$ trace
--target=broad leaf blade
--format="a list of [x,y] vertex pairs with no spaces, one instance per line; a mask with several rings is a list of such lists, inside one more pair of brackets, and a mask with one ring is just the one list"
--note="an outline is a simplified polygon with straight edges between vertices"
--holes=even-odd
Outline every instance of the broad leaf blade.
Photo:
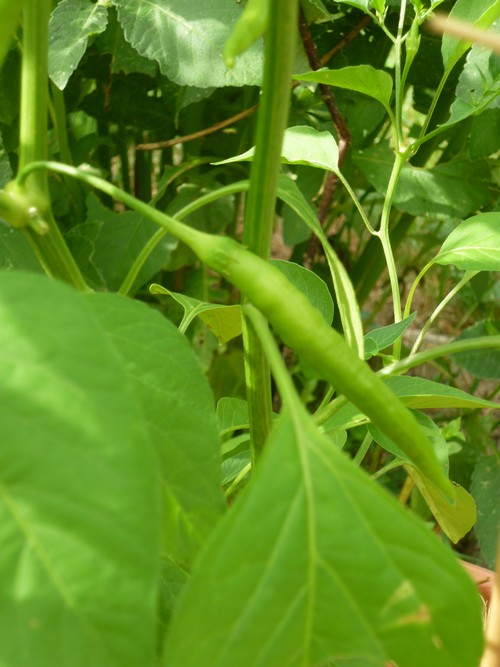
[[[425,169],[409,165],[403,167],[394,197],[394,205],[399,209],[412,215],[423,215],[436,214],[457,217],[463,217],[490,203],[491,197],[489,190],[490,173],[487,163],[483,161],[470,162],[462,159],[458,159],[429,169]],[[379,144],[357,152],[354,157],[355,162],[369,182],[383,195],[386,193],[394,160],[393,152],[387,144]]]
[[293,262],[282,260],[272,260],[272,263],[289,279],[291,283],[305,295],[314,307],[320,311],[328,324],[332,323],[334,311],[334,307],[332,299],[326,283],[317,275],[313,272]]
[[293,76],[294,79],[301,81],[315,82],[335,87],[343,88],[370,96],[380,102],[387,109],[391,108],[389,107],[392,94],[393,83],[390,75],[382,70],[376,69],[369,65],[356,65],[333,70],[323,69]]
[[489,212],[480,214],[472,217],[462,223],[447,237],[434,261],[439,264],[444,265],[453,264],[462,270],[489,271],[500,271],[500,212]]
[[[306,165],[335,172],[338,171],[338,145],[329,131],[319,132],[310,126],[298,126],[285,129],[281,154],[281,163],[288,164]],[[214,163],[218,165],[242,161],[253,161],[255,146],[247,151],[231,158]]]
[[262,73],[262,42],[256,43],[238,58],[234,68],[227,68],[222,57],[224,45],[243,10],[237,3],[223,0],[207,0],[203,2],[193,2],[189,0],[149,0],[145,3],[134,0],[114,0],[126,39],[141,55],[158,62],[161,70],[170,80],[180,85],[195,86],[201,88],[231,86],[260,85]]
[[151,451],[124,367],[113,351],[84,296],[59,283],[34,275],[11,272],[0,274],[1,347],[0,468],[0,624],[1,628],[0,663],[8,665],[71,665],[77,667],[139,667],[153,662],[156,630],[156,592],[159,569],[159,489]]
[[[93,288],[117,291],[120,287],[137,255],[158,229],[154,223],[131,211],[117,213],[107,208],[93,195],[88,195],[87,200],[87,219],[85,223],[75,225],[66,236],[66,240],[88,283]],[[159,271],[167,263],[170,256],[178,245],[178,241],[170,235],[165,235],[150,254],[142,266],[130,292],[133,293]]]
[[408,317],[396,323],[375,329],[367,333],[364,338],[365,342],[365,351],[367,348],[371,351],[368,357],[365,352],[365,358],[369,358],[391,345],[400,338],[413,321],[416,315],[416,311]]
[[[478,350],[456,354],[451,357],[456,364],[463,368],[476,377],[486,379],[495,379],[500,380],[500,349],[489,349],[487,350]],[[482,336],[500,335],[500,321],[488,321],[478,322],[465,330],[454,340],[458,341]]]
[[500,528],[500,463],[497,456],[493,455],[482,458],[473,472],[471,490],[477,505],[478,518],[475,530],[480,546],[482,554],[486,560],[489,567],[494,568]]
[[[452,9],[449,15],[452,18],[463,20],[479,28],[487,28],[495,20],[500,16],[500,0],[475,0],[472,2],[469,0],[457,0]],[[470,43],[451,35],[444,34],[442,44],[442,57],[445,70],[450,71],[462,56],[470,48]]]
[[181,601],[167,641],[163,664],[172,667],[234,667],[323,665],[341,659],[382,666],[392,659],[401,667],[419,667],[424,663],[439,667],[475,667],[481,651],[481,614],[475,588],[448,550],[442,547],[432,534],[343,456],[328,440],[319,435],[305,414],[294,411],[293,417],[287,413],[276,426],[251,484],[223,521],[212,541],[201,557]]
[[161,478],[164,490],[166,516],[163,523],[165,532],[164,549],[177,562],[189,565],[224,510],[224,504],[220,488],[220,444],[212,394],[195,356],[187,341],[170,322],[156,311],[130,299],[108,294],[91,294],[88,298],[112,345],[123,361],[134,386],[138,403],[142,407],[143,417],[152,443],[159,457]]
[[69,78],[78,65],[87,48],[89,37],[103,32],[107,24],[107,8],[100,3],[94,3],[89,0],[61,0],[55,8],[50,20],[49,74],[54,83],[62,90],[66,87]]
[[482,111],[487,108],[498,108],[499,104],[498,97],[500,93],[500,58],[485,47],[474,46],[469,53],[463,70],[460,76],[456,92],[456,98],[451,107],[450,119],[444,125],[452,124]]

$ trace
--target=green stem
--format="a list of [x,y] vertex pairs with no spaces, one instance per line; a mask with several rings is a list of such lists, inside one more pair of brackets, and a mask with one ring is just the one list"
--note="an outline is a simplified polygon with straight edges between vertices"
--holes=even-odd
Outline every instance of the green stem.
[[[398,322],[402,320],[401,303],[401,299],[397,271],[394,255],[390,241],[389,226],[390,214],[393,200],[400,175],[405,162],[405,156],[398,151],[396,157],[392,170],[389,182],[382,212],[380,228],[378,233],[382,246],[387,266],[391,288],[393,304],[394,322]],[[397,343],[394,348],[394,353],[397,357],[399,353]]]
[[[298,17],[298,0],[275,0],[270,3],[269,20],[265,43],[265,59],[261,102],[259,107],[255,143],[256,147],[251,169],[250,185],[245,214],[243,242],[253,253],[265,259],[269,257],[272,233],[274,227],[277,186],[280,168],[283,134],[287,125]],[[259,457],[272,425],[272,401],[269,366],[256,333],[243,322],[243,331],[246,379],[252,456],[253,463]]]
[[[52,4],[51,0],[24,0],[23,13],[23,51],[21,91],[19,172],[33,162],[47,159],[48,73],[48,23]],[[41,171],[32,173],[26,182],[27,198],[33,200],[33,205],[48,227],[48,233],[40,234],[30,227],[22,228],[43,267],[48,274],[71,284],[81,291],[89,290],[78,267],[65,242],[52,214],[48,192],[47,174]]]
[[417,352],[427,332],[439,315],[449,302],[459,291],[467,283],[479,272],[477,271],[467,271],[463,277],[459,282],[446,296],[438,305],[433,312],[425,324],[415,342],[410,353],[410,356]]
[[401,72],[403,33],[404,22],[406,10],[406,0],[402,0],[401,5],[397,32],[397,36],[395,42],[395,113],[396,135],[396,140],[397,152],[401,151],[403,144],[402,119],[403,99],[404,93],[403,86],[404,84]]
[[334,172],[350,196],[362,219],[366,227],[371,235],[377,235],[377,232],[373,228],[365,211],[359,200],[345,177],[340,171]]
[[373,438],[369,432],[367,432],[360,447],[359,448],[353,460],[354,463],[359,466],[361,464],[369,449],[373,440]]
[[414,367],[427,363],[437,358],[448,356],[465,352],[472,352],[487,349],[496,349],[500,348],[500,336],[485,336],[469,339],[459,340],[416,353],[402,360],[385,367],[378,372],[378,375],[385,377],[402,374]]

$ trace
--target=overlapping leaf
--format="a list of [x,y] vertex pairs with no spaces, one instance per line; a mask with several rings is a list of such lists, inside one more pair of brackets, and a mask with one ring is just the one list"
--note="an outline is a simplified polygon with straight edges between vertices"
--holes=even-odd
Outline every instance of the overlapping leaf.
[[153,457],[128,377],[85,298],[61,284],[36,275],[11,272],[0,274],[1,349],[0,405],[0,569],[0,664],[45,667],[69,665],[80,667],[142,667],[153,662],[156,636],[156,591],[159,572],[159,491]]
[[107,24],[107,8],[101,3],[94,3],[89,0],[61,0],[55,8],[50,21],[49,73],[52,80],[61,90],[65,88],[71,75],[78,65],[86,50],[89,38],[104,31]]
[[128,374],[133,382],[138,403],[142,407],[143,419],[160,463],[158,473],[163,484],[165,502],[164,535],[164,551],[178,562],[189,565],[225,508],[220,488],[220,444],[211,391],[194,354],[187,341],[171,323],[154,310],[124,297],[100,293],[89,295],[89,300],[116,352],[123,360]]
[[475,667],[481,651],[482,630],[479,605],[474,586],[449,552],[439,544],[435,537],[341,454],[335,447],[315,430],[308,417],[294,406],[294,414],[286,413],[276,427],[251,485],[221,524],[214,539],[202,555],[183,596],[168,639],[163,664],[172,667],[219,667],[277,665],[288,667],[325,664],[341,660],[381,666],[393,659],[400,667],[420,667],[423,662],[438,667]]
[[126,38],[141,55],[158,62],[161,70],[169,79],[180,85],[196,86],[200,88],[230,86],[259,85],[262,74],[262,43],[254,44],[238,58],[234,68],[228,68],[224,63],[222,55],[225,43],[243,10],[237,3],[220,0],[205,0],[199,3],[188,0],[149,0],[145,3],[134,0],[114,0]]

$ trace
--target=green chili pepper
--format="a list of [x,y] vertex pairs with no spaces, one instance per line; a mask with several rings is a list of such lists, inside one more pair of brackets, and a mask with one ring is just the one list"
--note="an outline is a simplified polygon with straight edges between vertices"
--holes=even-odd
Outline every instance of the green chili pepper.
[[70,166],[51,162],[37,162],[28,166],[18,175],[17,186],[21,187],[31,172],[40,169],[49,169],[69,175],[97,188],[150,219],[187,244],[204,264],[223,275],[238,288],[268,319],[287,345],[295,349],[301,357],[360,410],[389,437],[393,439],[419,470],[450,498],[454,498],[453,486],[442,471],[432,446],[411,413],[377,375],[349,347],[342,336],[328,325],[319,311],[309,301],[305,295],[293,286],[282,272],[270,263],[247,250],[231,238],[211,235],[194,229],[156,210],[101,178]]
[[203,262],[225,276],[266,316],[287,345],[291,347],[310,365],[369,417],[371,421],[396,442],[411,459],[420,471],[434,481],[445,494],[453,498],[453,490],[449,481],[442,472],[432,447],[411,413],[399,400],[387,386],[348,346],[340,334],[328,326],[319,311],[311,305],[307,298],[293,286],[281,272],[269,263],[246,250],[232,239],[202,234],[202,237],[192,238],[188,242]]

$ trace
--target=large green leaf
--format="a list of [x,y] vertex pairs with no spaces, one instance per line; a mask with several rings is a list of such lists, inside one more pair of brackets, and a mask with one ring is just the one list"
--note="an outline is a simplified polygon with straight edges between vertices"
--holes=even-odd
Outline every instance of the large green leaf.
[[[338,145],[329,131],[319,132],[313,128],[305,125],[287,128],[284,134],[281,155],[281,162],[285,164],[292,164],[305,165],[336,172],[338,171]],[[216,165],[244,161],[249,161],[253,159],[255,148],[254,146],[246,152],[215,163]]]
[[[465,21],[480,28],[487,28],[495,20],[500,17],[500,0],[464,0],[457,0],[450,13],[450,17]],[[444,34],[442,42],[442,53],[443,63],[446,70],[450,71],[470,46],[471,43],[448,34]]]
[[22,1],[12,0],[0,0],[0,67],[3,62],[5,55],[12,40],[17,26],[21,17]]
[[[386,380],[389,387],[402,402],[408,407],[415,409],[438,408],[457,408],[468,409],[497,407],[495,403],[469,394],[461,390],[426,379],[412,376],[394,376]],[[325,430],[333,430],[339,428],[346,428],[369,421],[353,404],[349,403],[324,422]]]
[[500,271],[500,212],[490,212],[477,215],[463,222],[447,237],[434,261],[439,264],[444,265],[452,264],[463,270],[484,271]]
[[[158,229],[154,223],[133,212],[116,213],[102,205],[94,195],[88,195],[87,200],[87,219],[85,223],[75,225],[68,234],[66,238],[68,245],[79,265],[89,285],[94,288],[115,291],[119,289],[137,255]],[[154,249],[143,264],[131,290],[133,292],[155,275],[167,262],[171,254],[178,245],[178,240],[167,234]]]
[[86,298],[61,284],[36,275],[10,272],[0,274],[0,344],[2,351],[0,362],[0,566],[0,664],[21,667],[140,667],[153,664],[156,636],[156,593],[159,570],[159,490],[153,456],[127,373],[108,341]]
[[[474,500],[468,492],[458,485],[454,484],[455,495],[454,504],[449,503],[434,483],[412,466],[408,457],[389,439],[374,426],[370,424],[369,429],[375,440],[385,449],[406,463],[406,468],[420,491],[439,525],[445,534],[455,543],[471,530],[476,520],[476,512]],[[448,474],[449,463],[448,458],[448,444],[436,424],[425,414],[416,411],[415,415],[420,425],[425,431],[444,470]]]
[[198,362],[188,342],[166,318],[156,311],[138,302],[116,295],[95,293],[88,298],[117,354],[122,358],[135,389],[137,401],[141,406],[151,442],[158,453],[165,498],[164,549],[176,561],[188,565],[222,513],[224,505],[220,487],[220,444],[212,394]]
[[[478,350],[456,354],[452,356],[453,361],[459,366],[463,368],[473,375],[480,378],[495,379],[500,380],[500,349],[489,349],[487,350]],[[498,336],[500,333],[500,321],[492,321],[488,320],[478,322],[464,330],[455,340],[459,341],[461,340],[491,335]]]
[[[412,215],[422,215],[437,214],[458,217],[463,217],[490,203],[491,197],[489,190],[490,171],[485,161],[470,162],[463,159],[458,159],[429,169],[423,169],[408,164],[403,167],[394,197],[394,205],[399,209]],[[382,194],[386,193],[395,157],[387,144],[380,144],[358,151],[354,157],[355,162],[370,183]]]
[[27,270],[37,272],[41,272],[42,268],[28,240],[21,230],[13,227],[7,227],[0,223],[0,269],[10,270],[13,269]]
[[195,86],[200,88],[230,86],[260,85],[262,73],[262,41],[253,45],[237,59],[234,68],[227,68],[222,57],[224,45],[243,9],[237,3],[224,0],[205,0],[199,3],[188,0],[150,0],[139,2],[135,0],[114,0],[126,38],[141,55],[158,62],[161,70],[169,79],[181,85]]
[[476,531],[482,554],[485,558],[489,567],[494,568],[498,543],[498,536],[500,529],[500,462],[497,455],[483,457],[475,468],[472,478],[471,491],[477,504],[478,513]]
[[294,80],[315,82],[346,89],[365,94],[379,101],[386,109],[390,109],[390,102],[392,94],[393,83],[390,75],[386,72],[382,70],[378,70],[369,65],[360,65],[356,66],[350,66],[334,70],[323,69],[293,76]]
[[303,293],[308,299],[322,314],[328,324],[332,323],[334,311],[334,307],[330,292],[325,282],[317,275],[313,272],[293,262],[282,260],[272,260],[273,265],[277,267],[288,278],[293,285]]
[[493,53],[486,47],[474,46],[469,53],[463,70],[460,76],[456,91],[456,98],[451,107],[451,116],[445,125],[455,123],[487,108],[497,108],[500,104],[500,59],[498,55]]
[[254,667],[266,665],[289,667],[330,664],[338,659],[353,664],[382,666],[392,659],[400,667],[418,667],[425,663],[437,667],[476,667],[481,652],[482,628],[479,601],[474,587],[453,556],[432,534],[319,433],[298,405],[277,423],[251,483],[221,524],[200,558],[182,597],[167,640],[163,664],[172,667]]
[[71,75],[78,65],[87,48],[89,38],[104,31],[107,24],[107,8],[101,3],[94,3],[89,0],[61,0],[57,5],[52,14],[49,26],[50,33],[49,60],[49,74],[52,80],[61,90],[65,88]]

